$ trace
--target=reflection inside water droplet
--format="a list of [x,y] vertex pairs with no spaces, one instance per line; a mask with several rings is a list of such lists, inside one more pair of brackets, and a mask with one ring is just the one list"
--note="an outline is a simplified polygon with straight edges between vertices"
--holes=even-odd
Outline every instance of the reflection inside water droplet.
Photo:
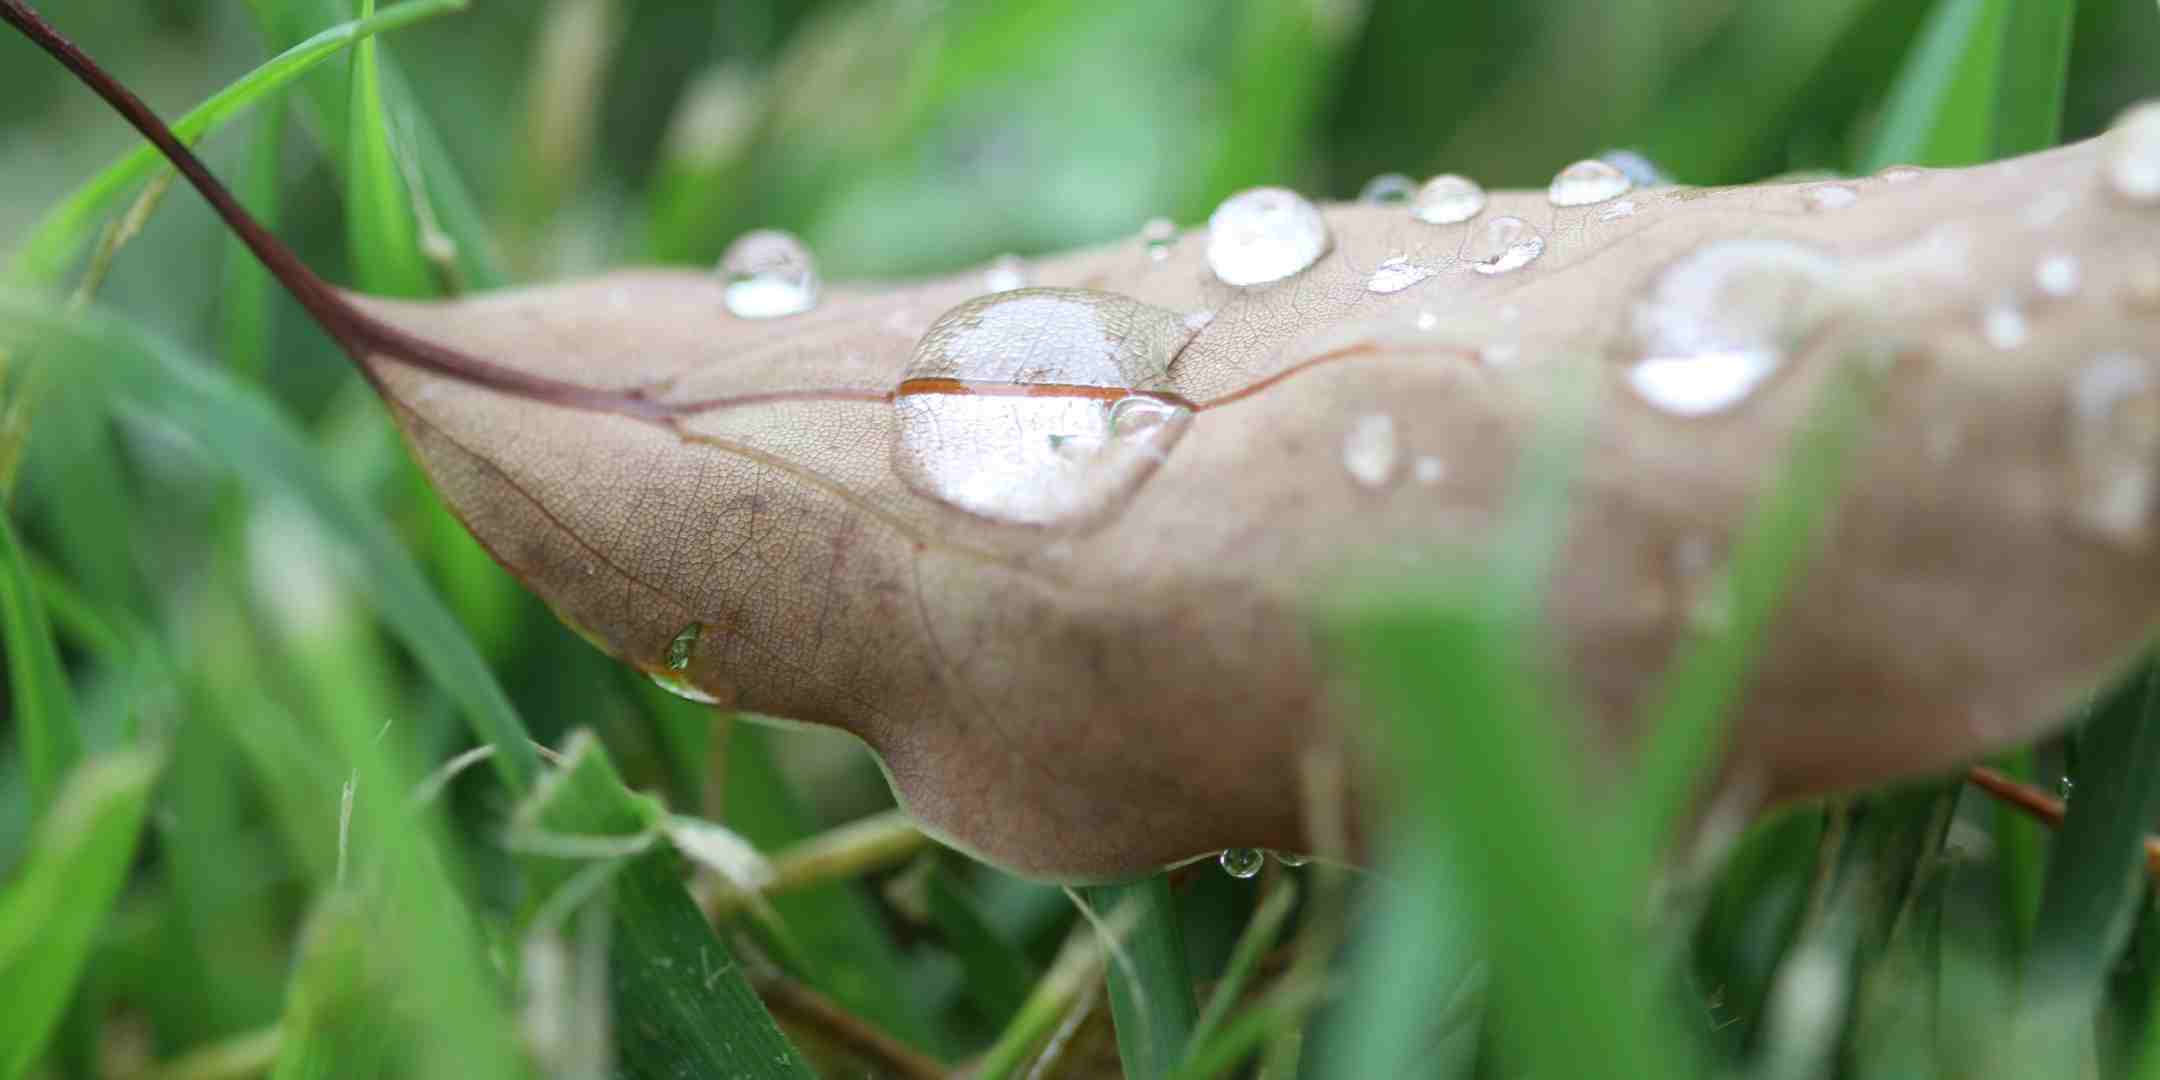
[[1436,270],[1410,262],[1406,256],[1397,255],[1384,260],[1374,271],[1367,283],[1368,291],[1378,294],[1392,294],[1404,290],[1433,276]]
[[1193,333],[1182,316],[1120,295],[1089,290],[1034,288],[977,297],[941,316],[920,341],[893,399],[898,429],[892,460],[900,478],[919,493],[986,518],[1024,525],[1085,524],[1117,508],[1152,473],[1189,423],[1190,407],[1168,391],[1167,367]]
[[1397,205],[1409,201],[1418,187],[1414,181],[1401,173],[1383,173],[1375,176],[1364,185],[1359,194],[1358,202],[1370,205]]
[[1265,863],[1265,853],[1259,849],[1249,848],[1230,848],[1222,851],[1218,860],[1223,870],[1232,877],[1240,879],[1250,879],[1259,874]]
[[1821,287],[1834,272],[1834,262],[1822,253],[1784,241],[1747,240],[1716,243],[1678,261],[1661,273],[1647,298],[1635,307],[1633,322],[1641,353],[1626,375],[1631,388],[1653,407],[1682,417],[1717,413],[1740,402],[1781,367],[1787,350],[1821,320]]
[[1545,248],[1545,238],[1536,228],[1519,217],[1501,216],[1487,221],[1481,229],[1474,230],[1471,241],[1465,250],[1465,256],[1476,272],[1486,275],[1507,273],[1525,266],[1540,256]]
[[1621,170],[1603,161],[1588,159],[1572,163],[1555,175],[1548,188],[1548,196],[1552,206],[1565,208],[1596,204],[1618,197],[1631,189],[1634,185]]
[[692,622],[687,625],[670,641],[666,658],[666,665],[671,671],[680,672],[687,670],[704,628],[701,622]]
[[1387,484],[1395,468],[1398,452],[1395,422],[1390,414],[1374,413],[1357,417],[1346,431],[1342,446],[1342,462],[1355,481],[1364,487],[1377,488]]
[[2129,546],[2142,543],[2146,539],[2153,501],[2155,455],[2160,453],[2160,383],[2148,362],[2128,354],[2105,354],[2077,375],[2070,389],[2070,445],[2077,523],[2105,539]]
[[1419,220],[1433,224],[1452,224],[1469,220],[1482,211],[1487,199],[1484,189],[1472,179],[1456,174],[1442,174],[1426,182],[1419,190],[1412,204],[1411,214]]
[[1298,193],[1281,187],[1260,187],[1239,192],[1222,202],[1209,218],[1207,256],[1211,268],[1222,282],[1236,287],[1272,283],[1304,271],[1328,251],[1333,241],[1320,210]]
[[736,239],[723,254],[719,268],[725,280],[724,302],[729,312],[740,318],[761,319],[787,316],[810,310],[816,304],[820,283],[811,254],[793,234],[778,230],[755,230]]

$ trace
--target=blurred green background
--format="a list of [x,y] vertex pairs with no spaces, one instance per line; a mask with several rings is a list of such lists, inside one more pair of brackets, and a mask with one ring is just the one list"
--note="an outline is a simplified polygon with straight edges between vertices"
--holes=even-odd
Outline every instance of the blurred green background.
[[[1883,107],[1933,11],[1976,6],[1952,0],[1529,0],[1477,3],[1342,0],[741,2],[482,1],[382,38],[389,140],[430,194],[422,220],[456,244],[415,279],[374,282],[354,252],[371,234],[347,212],[348,58],[339,55],[201,146],[216,171],[242,188],[310,265],[342,284],[435,292],[549,279],[636,262],[709,263],[742,230],[782,226],[802,235],[831,279],[917,274],[1120,238],[1157,214],[1196,224],[1225,193],[1262,182],[1348,199],[1375,173],[1465,172],[1490,186],[1540,186],[1566,162],[1612,148],[1639,149],[1683,184],[1724,184],[1802,170],[1857,170],[1884,127]],[[37,398],[13,509],[37,591],[51,615],[86,750],[108,756],[152,734],[168,748],[139,849],[40,1065],[51,1076],[123,1075],[206,1046],[244,1052],[283,1018],[288,1045],[340,909],[339,790],[386,721],[394,773],[445,760],[472,743],[457,700],[374,618],[309,508],[238,485],[200,441],[58,385]],[[352,369],[284,296],[268,293],[196,196],[177,191],[114,260],[97,303],[262,390],[305,433],[330,495],[385,516],[541,743],[593,728],[632,787],[731,826],[768,853],[890,805],[877,770],[845,739],[724,724],[645,685],[589,648],[502,574],[437,505]],[[1073,923],[1068,898],[946,853],[784,897],[774,922],[744,920],[728,934],[849,1010],[947,1062],[968,1058],[1027,1020],[1021,1004]],[[170,118],[306,35],[353,15],[343,0],[55,0],[46,14]],[[1735,1053],[1755,1050],[1772,973],[1787,956],[1821,824],[1785,818],[1768,826],[1700,905],[1698,968]],[[0,41],[0,256],[11,257],[38,216],[135,141],[118,120],[25,42]],[[478,771],[451,789],[443,873],[481,912],[465,930],[496,968],[516,967],[533,886],[499,840],[519,796]],[[2080,2],[2060,114],[2064,140],[2095,134],[2128,102],[2160,94],[2160,16],[2148,0]],[[1184,951],[1203,980],[1223,971],[1260,895],[1252,884],[1202,872],[1182,878],[1176,901]],[[39,802],[22,752],[21,670],[15,667],[0,760],[0,871],[28,875]],[[2004,838],[2001,851],[2024,870],[1981,886],[1987,910],[2018,908],[2030,934],[2037,857]],[[478,1012],[387,1022],[445,1033],[501,1021]],[[1926,800],[1875,821],[1930,821]],[[1903,833],[1861,833],[1888,851]],[[577,1075],[575,1052],[550,1067]]]

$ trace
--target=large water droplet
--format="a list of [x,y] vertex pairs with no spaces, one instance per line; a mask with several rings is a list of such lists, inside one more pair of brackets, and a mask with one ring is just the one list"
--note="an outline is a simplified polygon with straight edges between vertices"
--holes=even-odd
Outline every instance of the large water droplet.
[[1166,373],[1171,360],[1193,334],[1181,315],[1116,294],[1088,290],[1029,288],[975,298],[942,315],[919,342],[893,399],[898,431],[892,455],[897,475],[923,495],[989,519],[1029,525],[1084,524],[1123,503],[1181,436],[1191,413],[1185,402],[1167,391]]
[[2028,324],[2021,310],[2014,301],[2006,299],[1989,305],[1983,313],[1982,322],[1982,333],[1991,346],[2002,350],[2014,350],[2023,346],[2029,338]]
[[1001,292],[1015,290],[1027,286],[1026,267],[1024,260],[1015,255],[1007,254],[995,258],[984,273],[984,288],[986,292]]
[[1631,388],[1654,408],[1681,416],[1705,416],[1734,406],[1779,369],[1787,349],[1821,319],[1821,286],[1834,272],[1834,261],[1820,252],[1784,241],[1742,240],[1713,244],[1676,262],[1661,273],[1647,298],[1636,306],[1632,320],[1642,356],[1626,373]]
[[1574,207],[1595,204],[1616,198],[1634,187],[1627,175],[1613,165],[1593,158],[1572,163],[1555,175],[1548,188],[1549,201],[1556,207]]
[[1176,224],[1165,217],[1155,217],[1143,224],[1140,235],[1150,259],[1157,262],[1165,261],[1170,257],[1177,232]]
[[1343,465],[1357,483],[1372,488],[1384,487],[1393,475],[1398,457],[1398,445],[1393,417],[1384,413],[1373,413],[1361,416],[1354,420],[1345,434],[1342,447]]
[[1486,275],[1507,273],[1526,265],[1540,256],[1545,248],[1545,239],[1536,228],[1520,218],[1512,216],[1500,216],[1487,221],[1482,229],[1474,233],[1465,253],[1476,272]]
[[2034,273],[2036,286],[2048,296],[2060,299],[2071,297],[2078,289],[2081,278],[2081,270],[2077,257],[2064,253],[2059,253],[2044,257],[2036,267]]
[[2110,148],[2106,168],[2109,185],[2121,199],[2140,205],[2160,204],[2160,102],[2149,102],[2129,108],[2115,123],[2108,137]]
[[1636,187],[1655,187],[1672,185],[1673,179],[1652,160],[1640,152],[1627,149],[1614,149],[1599,155],[1599,160],[1616,168]]
[[2076,521],[2106,539],[2127,545],[2140,543],[2146,538],[2153,500],[2155,456],[2160,453],[2160,383],[2149,364],[2129,354],[2105,354],[2076,376],[2070,392],[2071,428],[2070,433]]
[[1384,173],[1375,176],[1364,185],[1359,194],[1358,202],[1371,205],[1396,205],[1408,202],[1418,189],[1414,180],[1400,173]]
[[1243,191],[1225,200],[1209,217],[1207,256],[1210,266],[1221,281],[1232,286],[1258,285],[1281,280],[1307,269],[1329,250],[1332,242],[1328,227],[1317,207],[1297,193],[1281,187],[1260,187]]
[[1227,848],[1220,853],[1218,861],[1223,870],[1232,877],[1240,879],[1250,879],[1259,874],[1265,865],[1265,854],[1262,850],[1253,848]]
[[1390,294],[1402,291],[1433,276],[1436,270],[1410,262],[1407,257],[1398,255],[1384,260],[1374,271],[1367,283],[1367,290],[1379,294]]
[[1443,174],[1430,179],[1419,190],[1411,206],[1412,215],[1422,221],[1434,224],[1452,224],[1466,221],[1481,213],[1488,199],[1483,188],[1473,180],[1457,174]]
[[1849,185],[1840,183],[1824,183],[1811,186],[1805,189],[1805,196],[1811,208],[1818,210],[1833,210],[1848,207],[1857,202],[1859,195],[1858,190]]
[[736,239],[723,254],[719,267],[725,279],[724,302],[730,313],[741,318],[761,319],[794,315],[811,309],[816,304],[820,283],[811,254],[793,234],[778,230],[755,230]]

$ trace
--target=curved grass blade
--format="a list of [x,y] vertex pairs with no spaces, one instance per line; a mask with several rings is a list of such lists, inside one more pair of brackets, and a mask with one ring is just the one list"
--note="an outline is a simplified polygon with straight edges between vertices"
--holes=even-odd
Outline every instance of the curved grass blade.
[[71,694],[42,601],[12,520],[0,513],[0,633],[4,633],[10,694],[7,705],[25,761],[31,796],[33,821],[49,807],[82,751]]
[[89,759],[69,777],[63,792],[39,828],[22,869],[0,894],[0,986],[6,986],[7,1007],[0,1010],[0,1080],[15,1080],[29,1071],[69,1001],[89,955],[95,934],[125,880],[138,840],[152,785],[163,763],[160,750],[140,746]]
[[1173,895],[1165,875],[1157,874],[1135,882],[1086,888],[1083,893],[1101,921],[1114,928],[1131,927],[1127,932],[1106,931],[1117,938],[1108,968],[1113,1020],[1125,1074],[1137,1080],[1155,1080],[1172,1075],[1182,1057],[1197,1012]]
[[[410,192],[406,190],[391,127],[383,99],[376,40],[360,40],[351,53],[346,155],[347,219],[348,242],[358,287],[374,294],[392,296],[423,296],[434,292],[426,262],[420,249]],[[361,0],[361,17],[373,15],[374,0]]]
[[2069,71],[2072,33],[2077,7],[2076,0],[2012,0],[2005,33],[1996,106],[1995,156],[2006,157],[2050,148],[2059,141]]
[[[465,7],[469,0],[408,0],[377,14],[332,26],[297,43],[212,96],[170,125],[181,139],[192,141],[216,130],[243,109],[284,86],[337,52],[380,33]],[[121,197],[130,186],[163,166],[162,158],[145,142],[78,188],[46,212],[28,232],[8,273],[8,283],[18,286],[46,285],[57,281],[97,227],[99,215]]]
[[[258,380],[268,371],[272,337],[271,280],[267,271],[235,236],[226,239],[221,301],[222,344],[228,365],[245,379]],[[287,98],[281,92],[272,94],[254,124],[247,160],[235,193],[266,228],[276,230],[280,216],[283,138],[288,108]]]
[[1989,160],[1996,147],[1995,120],[2005,34],[2011,0],[1938,0],[1898,75],[1883,106],[1880,125],[1862,162],[1869,171],[1900,163],[1942,166],[1971,164]]
[[179,347],[129,324],[93,313],[59,315],[35,295],[0,290],[0,333],[9,345],[37,343],[41,357],[75,356],[83,361],[70,370],[98,383],[115,405],[130,413],[174,426],[204,445],[257,489],[291,496],[323,522],[325,534],[343,542],[337,560],[341,572],[364,584],[362,591],[428,675],[465,714],[481,740],[497,746],[493,761],[512,792],[524,792],[538,774],[538,762],[521,720],[481,656],[381,518],[346,495],[325,472],[307,438],[267,400],[220,371],[185,356]]

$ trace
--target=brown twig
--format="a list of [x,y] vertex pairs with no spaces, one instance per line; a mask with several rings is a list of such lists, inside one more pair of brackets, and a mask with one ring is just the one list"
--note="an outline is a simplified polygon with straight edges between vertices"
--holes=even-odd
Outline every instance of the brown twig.
[[[1993,768],[1975,765],[1968,768],[1966,780],[2000,801],[2053,828],[2060,828],[2067,810],[2063,802],[2030,785],[2025,784]],[[2148,873],[2160,880],[2160,838],[2148,834],[2143,841]]]
[[875,1027],[818,992],[791,979],[776,974],[757,977],[754,987],[778,1020],[817,1032],[831,1042],[881,1068],[882,1074],[909,1080],[941,1080],[952,1073],[951,1067],[928,1056]]

